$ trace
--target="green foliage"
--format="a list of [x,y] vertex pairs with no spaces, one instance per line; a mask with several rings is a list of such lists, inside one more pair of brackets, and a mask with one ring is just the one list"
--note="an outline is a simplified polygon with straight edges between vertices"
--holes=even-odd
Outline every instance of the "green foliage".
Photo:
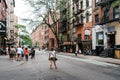
[[16,28],[19,29],[25,29],[26,27],[26,26],[19,24],[13,26]]
[[112,2],[112,7],[114,7],[119,6],[120,2],[120,0],[114,0],[113,4]]
[[[17,28],[19,31],[20,34],[21,32],[24,33],[28,34],[29,33],[26,29],[26,26],[19,24],[18,24],[13,27]],[[17,32],[16,35],[18,35]]]
[[22,38],[21,45],[28,45],[28,46],[32,45],[32,41],[29,35],[20,35],[21,40]]
[[37,42],[36,40],[35,46],[38,46],[39,44],[38,40]]
[[[26,26],[19,24],[15,25],[14,27],[18,29],[20,31],[17,33],[15,33],[15,35],[20,37],[21,41],[20,42],[21,45],[31,45],[32,43],[32,41],[28,34],[30,33],[26,30]],[[21,35],[21,33],[22,33],[22,34]]]

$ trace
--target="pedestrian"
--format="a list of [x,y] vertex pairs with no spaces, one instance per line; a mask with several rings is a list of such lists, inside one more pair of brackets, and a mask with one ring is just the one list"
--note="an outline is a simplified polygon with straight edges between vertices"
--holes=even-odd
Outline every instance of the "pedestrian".
[[49,53],[49,57],[50,65],[50,69],[52,69],[52,65],[53,63],[56,69],[57,69],[56,61],[57,61],[56,55],[56,51],[55,50],[54,51],[52,47],[51,51],[53,51]]
[[8,55],[9,54],[8,51],[8,45],[6,48],[6,54]]
[[28,58],[29,52],[28,48],[25,48],[24,52],[26,61],[28,61]]
[[79,51],[80,55],[82,52],[80,48]]
[[13,61],[15,57],[16,51],[14,47],[12,45],[10,48],[10,54],[9,52],[10,58],[10,60]]
[[18,46],[16,55],[17,57],[17,61],[20,61],[21,59],[22,49],[23,48],[19,47]]
[[31,48],[30,54],[31,58],[31,59],[35,59],[35,52],[34,48]]
[[24,60],[24,47],[22,47],[21,58],[21,60]]
[[63,49],[64,51],[65,53],[66,51],[66,47],[65,45]]
[[77,56],[78,52],[78,50],[75,51],[75,56]]

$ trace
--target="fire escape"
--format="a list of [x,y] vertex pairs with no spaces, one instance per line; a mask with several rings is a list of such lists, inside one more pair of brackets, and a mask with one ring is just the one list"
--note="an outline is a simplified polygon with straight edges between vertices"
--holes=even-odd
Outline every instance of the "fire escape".
[[100,6],[102,11],[104,11],[100,21],[100,24],[104,24],[112,22],[117,20],[119,19],[112,19],[114,18],[110,19],[110,15],[111,15],[110,9],[112,5],[112,3],[116,0],[101,0],[101,2],[99,2],[98,6]]
[[60,21],[61,19],[60,23],[61,23],[60,29],[60,33],[66,33],[67,31],[66,27],[67,23],[67,19],[65,14],[66,14],[67,9],[65,7],[61,12],[61,17]]
[[83,25],[83,15],[79,15],[85,10],[81,9],[83,8],[83,2],[81,1],[80,3],[79,0],[73,0],[73,17],[74,15],[73,23],[73,27],[77,27],[81,25]]

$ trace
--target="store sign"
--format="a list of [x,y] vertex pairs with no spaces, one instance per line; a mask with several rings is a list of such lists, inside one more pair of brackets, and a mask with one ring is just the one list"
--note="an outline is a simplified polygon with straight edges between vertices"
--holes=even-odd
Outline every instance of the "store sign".
[[0,21],[0,35],[5,35],[6,33],[6,21]]
[[98,32],[100,32],[104,30],[104,26],[100,25],[96,25],[95,27],[95,31]]
[[85,35],[90,35],[90,30],[85,30]]

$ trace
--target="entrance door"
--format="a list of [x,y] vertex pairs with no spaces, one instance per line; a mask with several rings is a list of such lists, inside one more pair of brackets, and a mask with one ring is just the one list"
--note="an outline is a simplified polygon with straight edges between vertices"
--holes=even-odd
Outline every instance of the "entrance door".
[[115,34],[111,34],[109,35],[108,36],[108,44],[109,48],[114,48],[115,44]]

